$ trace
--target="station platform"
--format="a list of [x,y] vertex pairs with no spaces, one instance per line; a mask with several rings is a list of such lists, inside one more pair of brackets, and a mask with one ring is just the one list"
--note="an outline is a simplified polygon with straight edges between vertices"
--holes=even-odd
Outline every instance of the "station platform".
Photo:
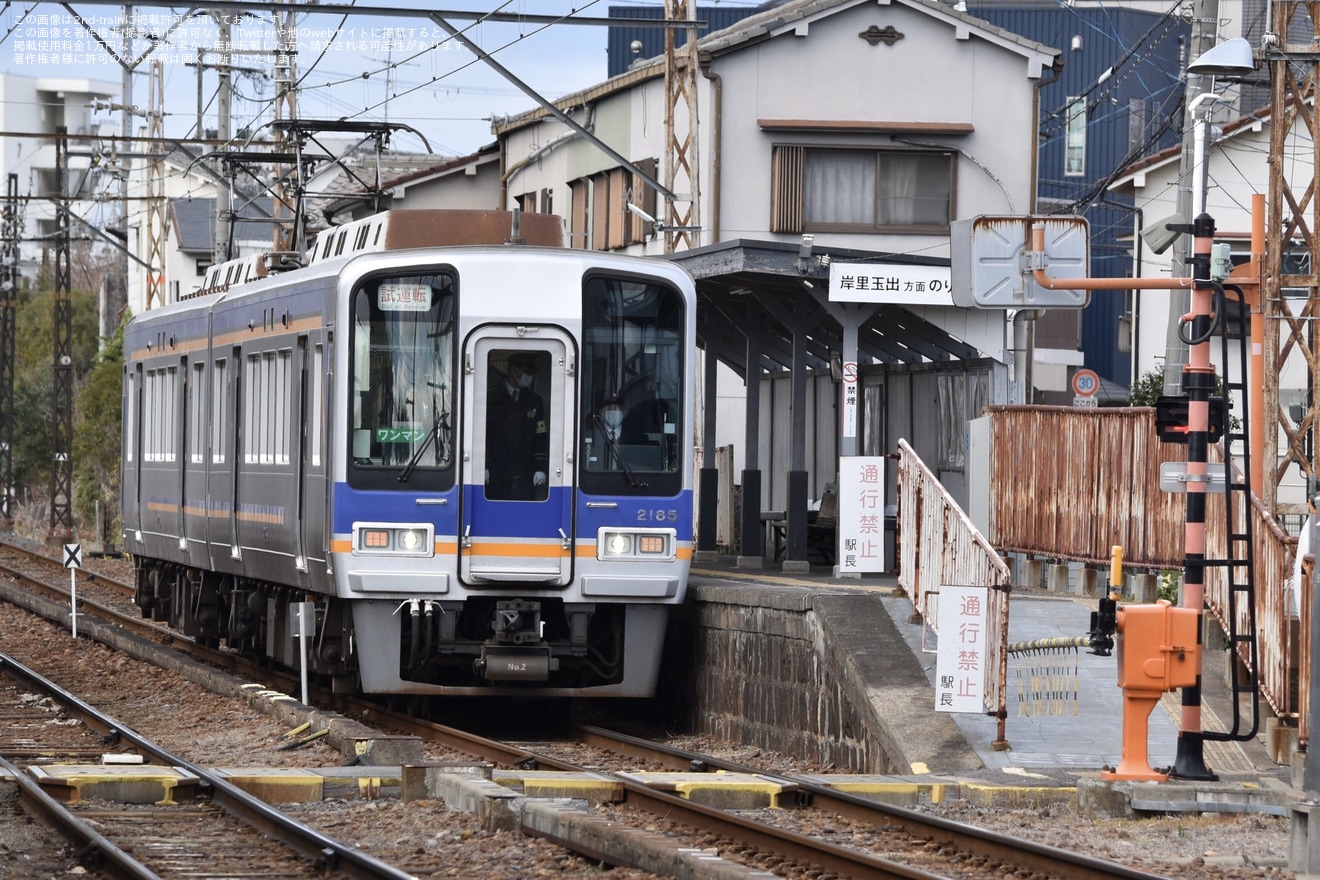
[[[1122,814],[1134,811],[1260,811],[1284,816],[1303,794],[1294,788],[1294,768],[1274,762],[1267,747],[1263,704],[1260,731],[1248,742],[1203,742],[1205,764],[1219,779],[1191,781],[1173,779],[1165,783],[1104,782],[1101,771],[1118,765],[1122,757],[1123,693],[1116,683],[1116,656],[1097,656],[1085,650],[1009,656],[1005,743],[998,743],[997,719],[974,713],[935,712],[936,634],[921,623],[909,598],[898,590],[894,575],[836,578],[831,568],[812,566],[809,572],[784,572],[767,560],[765,569],[741,568],[729,557],[717,563],[694,563],[692,582],[703,590],[780,590],[797,587],[833,597],[853,590],[873,594],[925,677],[911,677],[897,694],[893,680],[866,682],[867,694],[883,693],[888,703],[877,708],[881,717],[890,712],[947,724],[942,714],[956,726],[959,756],[945,747],[915,776],[884,780],[885,784],[939,781],[966,787],[986,784],[1001,792],[1016,789],[1033,798],[1049,789],[1070,788],[1100,812]],[[1096,600],[1077,594],[1015,588],[1010,598],[1009,643],[1085,636]],[[1167,692],[1148,717],[1148,762],[1155,771],[1166,770],[1176,762],[1182,692]],[[1220,658],[1208,657],[1202,683],[1202,728],[1207,731],[1223,730],[1233,714]],[[874,653],[877,632],[890,631],[888,625],[834,632],[845,643],[832,648],[860,656]],[[1044,676],[1054,691],[1054,699],[1038,699]],[[1239,708],[1249,724],[1249,706]],[[871,674],[887,676],[882,667]]]

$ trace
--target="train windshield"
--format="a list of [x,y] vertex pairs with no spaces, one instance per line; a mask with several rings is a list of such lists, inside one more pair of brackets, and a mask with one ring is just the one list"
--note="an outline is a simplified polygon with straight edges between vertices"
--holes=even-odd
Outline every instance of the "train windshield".
[[349,482],[361,488],[445,489],[453,484],[454,421],[452,417],[455,390],[453,379],[455,331],[454,312],[454,277],[444,274],[371,278],[355,291],[352,302],[353,330],[350,407],[352,455]]
[[683,358],[684,303],[678,291],[657,282],[594,276],[584,286],[581,406],[581,476],[583,488],[593,492],[635,494],[668,494],[676,491],[681,478]]

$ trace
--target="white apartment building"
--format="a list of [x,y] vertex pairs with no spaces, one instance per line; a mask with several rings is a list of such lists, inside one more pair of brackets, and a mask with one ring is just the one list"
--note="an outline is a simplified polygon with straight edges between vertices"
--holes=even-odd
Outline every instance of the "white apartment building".
[[83,78],[46,77],[0,74],[0,161],[0,199],[9,195],[9,176],[14,174],[18,198],[25,200],[22,260],[24,275],[34,272],[56,229],[55,201],[57,177],[55,134],[60,127],[67,129],[69,157],[65,189],[71,195],[86,196],[88,200],[72,203],[71,234],[77,236],[87,232],[79,220],[104,228],[118,224],[117,205],[91,200],[110,183],[115,142],[101,139],[116,131],[117,122],[109,113],[93,111],[94,101],[114,101],[120,93],[119,84]]

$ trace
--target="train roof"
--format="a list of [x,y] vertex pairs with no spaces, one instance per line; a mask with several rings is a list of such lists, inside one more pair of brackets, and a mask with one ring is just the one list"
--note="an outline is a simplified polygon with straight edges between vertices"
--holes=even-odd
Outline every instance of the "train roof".
[[322,231],[316,236],[308,253],[276,252],[249,255],[210,266],[198,290],[179,296],[180,300],[202,297],[256,281],[273,274],[361,254],[429,247],[513,244],[562,248],[564,242],[563,219],[552,214],[526,214],[516,211],[453,209],[423,209],[383,212]]

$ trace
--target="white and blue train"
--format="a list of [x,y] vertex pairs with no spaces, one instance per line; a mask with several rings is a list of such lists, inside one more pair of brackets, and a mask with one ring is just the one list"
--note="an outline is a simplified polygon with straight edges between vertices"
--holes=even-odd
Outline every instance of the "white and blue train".
[[[315,609],[315,630],[305,654],[312,670],[342,691],[409,694],[646,697],[655,691],[670,606],[683,603],[692,552],[695,291],[690,276],[669,262],[548,246],[563,240],[559,218],[525,214],[514,227],[532,244],[503,244],[516,217],[503,212],[412,211],[383,214],[320,234],[307,267],[270,274],[254,259],[214,267],[198,294],[133,318],[125,333],[122,511],[125,547],[137,563],[136,601],[144,613],[204,641],[296,668],[295,607]],[[607,404],[624,416],[601,419]]]

